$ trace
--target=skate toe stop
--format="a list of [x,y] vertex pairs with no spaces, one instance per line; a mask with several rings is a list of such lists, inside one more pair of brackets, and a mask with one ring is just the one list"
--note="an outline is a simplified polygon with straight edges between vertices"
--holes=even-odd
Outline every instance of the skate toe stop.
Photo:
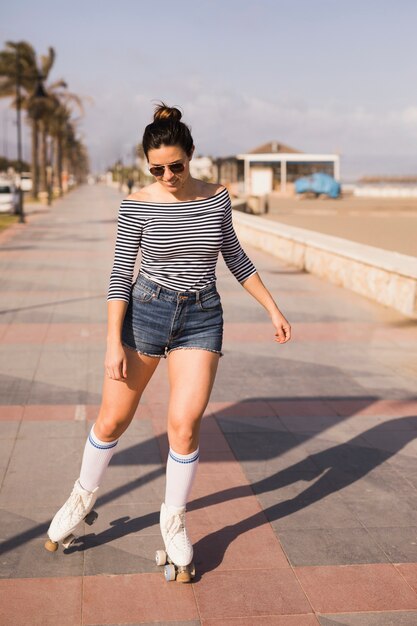
[[45,549],[51,552],[55,552],[58,548],[58,542],[55,542],[49,539],[44,544]]
[[176,578],[177,582],[184,583],[188,583],[190,582],[192,577],[190,572],[187,570],[182,570],[184,571],[179,571]]

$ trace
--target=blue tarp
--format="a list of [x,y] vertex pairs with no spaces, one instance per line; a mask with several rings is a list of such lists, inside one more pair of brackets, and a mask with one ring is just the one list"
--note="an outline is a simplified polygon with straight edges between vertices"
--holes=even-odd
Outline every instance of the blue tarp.
[[317,194],[327,194],[330,198],[335,198],[339,197],[341,189],[340,183],[339,183],[330,175],[323,173],[316,173],[310,176],[300,178],[295,181],[295,189],[297,193],[313,192]]

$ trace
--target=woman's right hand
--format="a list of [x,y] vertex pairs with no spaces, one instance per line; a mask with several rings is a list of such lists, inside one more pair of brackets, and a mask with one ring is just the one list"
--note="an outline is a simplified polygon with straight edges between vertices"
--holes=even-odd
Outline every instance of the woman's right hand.
[[125,350],[123,346],[120,342],[108,344],[104,364],[105,370],[108,377],[115,380],[125,380],[127,377],[127,360]]

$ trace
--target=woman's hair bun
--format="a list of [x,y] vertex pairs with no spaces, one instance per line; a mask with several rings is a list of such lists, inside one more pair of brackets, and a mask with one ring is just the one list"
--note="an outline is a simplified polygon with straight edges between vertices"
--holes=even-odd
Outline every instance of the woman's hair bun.
[[185,123],[181,121],[182,113],[180,109],[176,107],[168,107],[164,102],[160,101],[155,103],[154,115],[153,122],[147,125],[144,131],[142,142],[142,146],[147,159],[150,150],[156,150],[164,146],[179,146],[191,158],[194,145],[190,129]]
[[154,122],[163,121],[169,121],[178,122],[181,120],[182,114],[178,108],[174,107],[168,107],[165,103],[161,102],[155,107],[154,113]]

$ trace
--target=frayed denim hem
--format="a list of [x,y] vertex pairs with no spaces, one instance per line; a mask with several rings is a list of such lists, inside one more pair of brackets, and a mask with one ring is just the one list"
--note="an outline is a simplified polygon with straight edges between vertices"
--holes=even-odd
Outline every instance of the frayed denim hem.
[[166,354],[154,354],[146,353],[142,351],[136,349],[136,348],[129,345],[124,342],[122,342],[122,345],[127,348],[134,351],[139,354],[143,354],[141,355],[157,358],[166,358]]
[[219,354],[220,357],[224,356],[223,352],[205,347],[199,346],[177,346],[179,347],[172,348],[166,351],[167,356],[170,352],[177,350],[196,350],[196,349],[208,351],[214,353]]

